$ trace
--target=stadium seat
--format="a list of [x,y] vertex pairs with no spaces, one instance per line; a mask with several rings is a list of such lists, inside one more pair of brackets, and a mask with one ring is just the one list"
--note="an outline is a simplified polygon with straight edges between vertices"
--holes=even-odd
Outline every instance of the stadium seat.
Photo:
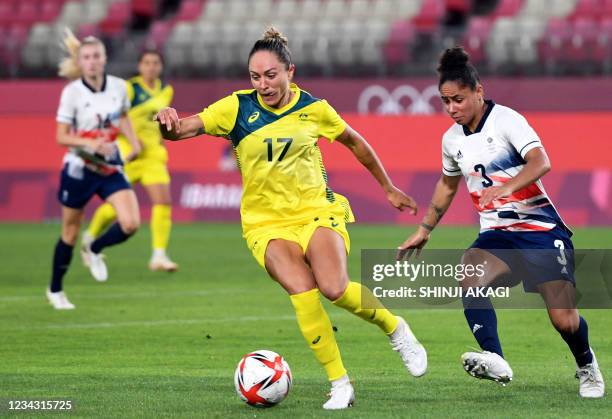
[[233,0],[228,2],[227,8],[226,21],[230,24],[234,22],[245,22],[250,19],[252,7],[255,2],[248,0]]
[[491,18],[495,19],[499,17],[510,17],[515,16],[519,13],[523,6],[524,0],[500,0],[497,8],[492,12]]
[[566,55],[569,61],[576,65],[584,65],[593,64],[594,56],[600,28],[595,20],[588,18],[577,18],[573,23],[571,39],[566,49]]
[[[412,18],[412,22],[419,32],[427,32],[434,31],[438,27],[445,12],[445,6],[442,0],[423,0],[421,8],[416,15]],[[403,2],[406,4],[410,4],[412,2]],[[403,13],[407,13],[406,9]]]
[[544,33],[541,39],[538,43],[538,49],[540,60],[550,73],[553,73],[561,70],[561,64],[565,59],[564,49],[571,38],[571,24],[566,19],[554,18],[549,20]]
[[100,23],[101,30],[105,35],[113,37],[124,31],[125,28],[130,18],[130,3],[123,1],[118,1],[110,4],[107,15]]
[[598,39],[595,46],[594,55],[595,60],[600,63],[601,70],[605,74],[609,74],[612,70],[612,17],[604,17],[600,22]]
[[173,20],[176,22],[181,21],[192,21],[198,19],[202,11],[202,0],[183,0],[180,5],[179,9]]
[[212,22],[216,22],[223,21],[226,15],[226,9],[223,0],[207,0],[202,9],[201,14],[199,20],[203,21]]
[[411,51],[412,43],[416,35],[415,29],[411,22],[405,21],[397,21],[392,25],[390,34],[386,44],[384,47],[385,60],[388,66],[396,66],[408,62],[411,56]]
[[18,23],[26,26],[30,26],[34,23],[39,19],[40,11],[38,2],[30,0],[24,0],[17,3],[17,7],[14,11],[13,20],[14,23]]
[[595,19],[599,17],[603,9],[604,4],[602,0],[578,0],[575,8],[571,16],[572,19],[586,18],[591,19]]
[[490,19],[486,17],[474,17],[469,22],[468,27],[463,37],[462,44],[470,56],[472,62],[477,66],[485,62],[486,60],[486,48],[485,50],[486,43],[492,28],[492,23]]
[[39,21],[46,22],[54,21],[58,16],[61,10],[63,5],[63,1],[51,0],[43,0],[42,5],[41,3],[40,10]]
[[364,21],[370,16],[372,3],[367,0],[351,0],[348,5],[348,12],[347,17],[354,19]]
[[151,27],[148,35],[145,41],[145,47],[149,49],[156,49],[163,50],[163,48],[172,28],[172,24],[170,22],[162,20],[158,20],[153,23]]
[[[274,14],[279,15],[281,6],[287,1],[281,2],[277,4],[273,4],[273,0],[259,0],[254,2],[251,9],[251,17],[253,21],[258,22],[263,25],[267,24],[270,17],[270,11],[275,10]],[[296,8],[296,4],[292,4],[292,13],[294,13]]]

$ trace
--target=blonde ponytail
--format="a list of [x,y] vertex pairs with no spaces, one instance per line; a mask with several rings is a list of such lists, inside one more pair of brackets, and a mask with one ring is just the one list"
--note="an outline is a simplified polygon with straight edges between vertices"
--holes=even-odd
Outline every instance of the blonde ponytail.
[[104,44],[97,37],[89,36],[80,41],[69,28],[64,28],[64,35],[61,43],[62,47],[68,55],[61,60],[58,67],[59,68],[58,75],[71,80],[77,79],[81,77],[81,70],[78,64],[78,56],[80,48],[84,45],[91,45],[96,44],[100,45],[105,52]]

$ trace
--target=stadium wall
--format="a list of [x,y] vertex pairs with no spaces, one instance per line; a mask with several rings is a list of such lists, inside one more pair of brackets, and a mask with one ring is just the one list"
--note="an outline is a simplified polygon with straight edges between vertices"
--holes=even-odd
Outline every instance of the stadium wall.
[[[554,168],[544,179],[546,188],[567,223],[574,226],[593,225],[612,225],[612,158],[607,145],[612,127],[612,112],[555,113],[527,112],[526,116],[543,139]],[[59,218],[60,208],[55,197],[64,150],[54,140],[55,123],[53,115],[6,115],[0,115],[4,138],[4,146],[0,158],[0,221],[36,221]],[[344,118],[367,138],[376,150],[398,186],[416,198],[421,208],[425,208],[440,172],[440,137],[449,126],[449,119],[443,115],[389,116],[343,113]],[[238,221],[241,184],[239,172],[224,172],[218,169],[221,157],[228,143],[224,140],[205,136],[195,140],[168,144],[173,181],[172,191],[175,204],[174,216],[177,221]],[[321,140],[320,144],[332,189],[349,197],[359,222],[413,223],[420,219],[394,210],[388,205],[377,184],[344,147]],[[463,186],[444,221],[449,224],[475,224],[478,220],[467,193]],[[149,215],[150,208],[142,190],[137,187],[145,217]],[[98,201],[94,199],[88,208],[89,213]]]

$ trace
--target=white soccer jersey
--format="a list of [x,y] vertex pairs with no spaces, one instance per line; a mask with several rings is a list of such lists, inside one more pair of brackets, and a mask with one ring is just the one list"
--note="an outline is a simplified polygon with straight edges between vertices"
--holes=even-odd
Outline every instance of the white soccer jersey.
[[[71,125],[76,135],[94,139],[100,137],[106,137],[107,141],[114,142],[119,132],[119,119],[130,107],[125,80],[106,74],[101,90],[97,91],[83,79],[73,81],[64,87],[61,97],[56,119],[59,122]],[[63,160],[70,163],[76,168],[85,165],[92,170],[102,173],[112,173],[118,170],[122,164],[118,151],[110,158],[105,159],[99,155],[95,155],[82,148],[71,147]]]
[[496,199],[485,207],[479,206],[479,199],[484,189],[490,186],[501,186],[517,175],[526,163],[524,157],[528,151],[543,146],[537,134],[522,115],[507,107],[496,104],[492,101],[485,101],[489,105],[474,134],[465,126],[455,124],[444,134],[442,144],[442,155],[443,173],[448,176],[464,175],[473,203],[480,215],[481,231],[493,230],[522,231],[548,231],[558,225],[566,227],[545,191],[541,181],[539,180],[505,198]]

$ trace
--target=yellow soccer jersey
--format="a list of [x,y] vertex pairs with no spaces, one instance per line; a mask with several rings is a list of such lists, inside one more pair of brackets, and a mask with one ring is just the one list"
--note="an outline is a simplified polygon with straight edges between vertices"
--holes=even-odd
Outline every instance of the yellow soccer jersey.
[[203,122],[206,134],[225,137],[232,141],[236,154],[243,181],[243,191],[241,214],[244,233],[256,228],[273,225],[278,226],[306,223],[319,214],[327,212],[337,214],[348,221],[352,221],[352,214],[345,198],[332,192],[327,185],[327,177],[317,142],[321,136],[333,141],[345,130],[346,124],[332,107],[324,100],[316,99],[292,83],[291,88],[295,94],[290,103],[278,110],[264,104],[255,90],[237,91],[204,109],[199,115]]
[[[173,90],[172,86],[163,84],[161,80],[156,80],[154,89],[148,87],[140,76],[136,76],[126,81],[128,97],[131,103],[131,107],[128,113],[131,123],[136,134],[143,144],[143,151],[139,158],[148,159],[148,158],[165,161],[167,160],[167,151],[163,145],[163,141],[157,122],[153,121],[153,117],[163,108],[169,106],[172,101],[173,95]],[[131,147],[128,141],[124,136],[119,136],[119,145],[122,155],[125,156],[130,152]]]

